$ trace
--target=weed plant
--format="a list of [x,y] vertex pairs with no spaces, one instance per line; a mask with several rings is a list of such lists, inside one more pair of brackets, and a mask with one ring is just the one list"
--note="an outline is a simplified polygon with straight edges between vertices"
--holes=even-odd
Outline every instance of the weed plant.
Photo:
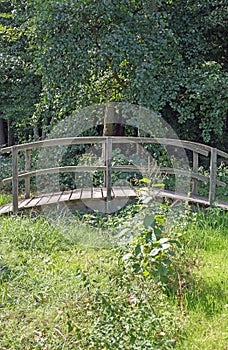
[[206,212],[192,213],[189,208],[174,210],[168,215],[168,206],[139,203],[128,207],[112,216],[91,215],[79,213],[71,217],[54,215],[47,217],[37,215],[0,217],[0,304],[1,308],[0,337],[0,349],[43,349],[125,349],[148,349],[152,350],[169,349],[184,349],[225,350],[227,342],[227,296],[226,286],[228,281],[227,270],[227,239],[228,215],[221,210],[211,209]]

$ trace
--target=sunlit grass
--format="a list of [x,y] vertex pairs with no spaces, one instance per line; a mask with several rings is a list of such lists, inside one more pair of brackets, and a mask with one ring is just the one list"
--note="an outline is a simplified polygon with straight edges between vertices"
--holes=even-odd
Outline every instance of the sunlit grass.
[[0,194],[0,206],[8,203],[12,202],[12,195],[6,194]]
[[[228,236],[227,232],[228,216],[220,210],[210,210],[206,215],[202,213],[191,214],[188,222],[179,224],[175,230],[182,233],[182,248],[184,253],[181,257],[180,266],[186,266],[188,273],[185,278],[182,288],[182,308],[180,308],[180,294],[166,296],[160,288],[151,279],[148,283],[148,292],[152,298],[152,309],[144,315],[143,303],[140,309],[129,304],[130,292],[137,281],[129,281],[130,277],[123,280],[123,285],[118,285],[122,279],[113,247],[109,235],[111,231],[111,218],[108,227],[108,233],[98,225],[88,225],[82,220],[67,217],[19,216],[0,217],[0,350],[16,349],[20,350],[41,349],[98,349],[96,345],[88,347],[86,340],[81,339],[82,334],[90,334],[89,330],[96,325],[96,321],[103,322],[102,313],[107,311],[107,302],[114,308],[110,315],[110,323],[104,324],[105,332],[112,332],[113,321],[118,330],[118,321],[123,328],[125,318],[129,324],[133,323],[135,328],[140,327],[140,322],[147,322],[147,317],[156,309],[159,329],[153,335],[162,340],[156,349],[201,350],[227,350],[228,297],[227,293],[228,277]],[[165,338],[175,339],[176,343],[162,343]],[[126,344],[116,349],[131,349],[130,344]],[[115,318],[121,310],[125,310],[120,320]],[[126,280],[129,285],[129,292],[125,285]],[[120,225],[124,224],[123,217]],[[104,305],[102,301],[105,295]]]
[[194,281],[184,292],[184,300],[186,312],[186,317],[182,329],[182,341],[178,342],[177,349],[182,350],[196,349],[209,350],[226,350],[228,342],[228,266],[228,214],[218,210],[210,210],[206,217],[202,214],[197,214],[192,222],[189,226],[186,237],[186,244],[188,245],[189,255],[197,256],[197,266],[195,266],[193,271],[194,277]]

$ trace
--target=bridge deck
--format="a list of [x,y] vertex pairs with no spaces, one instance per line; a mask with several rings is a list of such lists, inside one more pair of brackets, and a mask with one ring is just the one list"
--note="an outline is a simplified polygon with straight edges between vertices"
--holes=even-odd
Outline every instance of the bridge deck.
[[[77,189],[49,194],[45,194],[27,199],[23,199],[19,201],[18,206],[19,211],[35,209],[35,210],[39,210],[43,207],[62,205],[66,204],[76,209],[81,207],[84,202],[84,206],[92,202],[95,204],[99,202],[105,202],[107,198],[107,188],[84,188],[82,189]],[[196,196],[188,196],[185,194],[177,194],[171,191],[163,190],[151,190],[149,191],[145,188],[140,190],[128,187],[113,187],[111,194],[112,199],[125,200],[126,203],[135,199],[142,195],[150,196],[160,198],[167,198],[176,201],[182,201],[201,205],[206,207],[210,205],[208,199]],[[0,206],[0,214],[7,214],[13,212],[13,207],[12,203]],[[220,201],[215,204],[218,207],[228,210],[228,203]]]

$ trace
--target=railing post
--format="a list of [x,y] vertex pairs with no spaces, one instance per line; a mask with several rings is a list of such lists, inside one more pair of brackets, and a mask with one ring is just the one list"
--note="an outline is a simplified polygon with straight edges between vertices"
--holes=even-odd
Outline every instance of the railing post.
[[[27,172],[31,170],[31,164],[30,166],[31,160],[30,162],[31,158],[31,150],[26,150],[25,153],[25,171]],[[30,177],[29,177],[25,179],[25,197],[26,199],[30,198]]]
[[112,150],[112,139],[111,137],[107,137],[106,139],[105,150],[105,163],[106,169],[105,180],[105,184],[107,191],[107,201],[110,201],[111,199],[112,177],[111,179],[111,168]]
[[18,151],[16,146],[13,146],[12,149],[12,189],[13,209],[13,213],[17,213],[18,211]]
[[[199,161],[199,154],[197,152],[193,151],[193,171],[194,173],[198,173]],[[198,181],[197,179],[193,179],[192,193],[193,195],[197,195],[198,193]]]
[[216,195],[216,180],[217,162],[217,149],[215,148],[211,148],[210,168],[210,183],[209,198],[209,202],[211,206],[215,201]]

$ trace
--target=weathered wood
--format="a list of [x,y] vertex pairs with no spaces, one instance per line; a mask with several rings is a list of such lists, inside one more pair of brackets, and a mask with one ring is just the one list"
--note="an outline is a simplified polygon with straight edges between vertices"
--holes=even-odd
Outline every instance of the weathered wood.
[[[193,171],[195,174],[198,173],[199,161],[199,155],[198,153],[194,151],[193,154]],[[197,178],[193,178],[192,194],[195,195],[199,194],[198,193],[198,180]]]
[[[80,144],[78,145],[85,144],[89,144],[102,143],[105,139],[105,137],[100,137],[94,136],[92,137],[75,137],[61,138],[39,141],[28,143],[17,145],[18,152],[23,151],[35,149],[44,148],[55,146],[62,146],[73,145]],[[1,149],[2,154],[3,153],[11,153],[12,151],[12,147],[6,147]]]
[[[164,167],[151,167],[150,172],[156,171],[156,173],[160,172],[169,174],[178,175],[189,177],[190,177],[199,181],[208,182],[210,181],[210,178],[207,176],[189,171],[174,168]],[[147,167],[140,167],[129,165],[124,165],[122,166],[112,166],[112,171],[117,171],[130,172],[134,171],[143,172],[149,171]],[[223,182],[219,180],[217,180],[217,185],[224,187],[227,185]]]
[[111,167],[112,149],[112,139],[111,137],[107,137],[106,142],[105,153],[105,157],[106,173],[105,184],[107,191],[107,201],[110,201],[111,199],[112,178],[111,175]]
[[[195,142],[174,139],[156,138],[140,137],[142,138],[136,137],[126,137],[112,136],[112,143],[136,143],[141,144],[146,143],[167,145],[174,146],[191,150],[203,155],[207,157],[210,151],[210,146],[200,144]],[[21,151],[30,150],[39,148],[43,148],[55,146],[61,146],[81,144],[92,144],[101,143],[106,140],[107,136],[97,137],[99,136],[93,136],[91,137],[74,137],[53,139],[41,141],[31,142],[33,143],[27,143],[15,146],[18,150],[18,152]],[[1,153],[8,153],[12,152],[12,147],[6,147],[1,149]],[[219,152],[226,157],[228,157],[227,153],[220,151]]]
[[[30,196],[30,177],[36,175],[49,174],[61,172],[93,172],[97,170],[104,170],[105,180],[105,189],[100,193],[103,193],[103,198],[110,202],[112,195],[112,171],[138,171],[144,172],[148,171],[153,172],[153,171],[164,173],[191,177],[193,180],[193,186],[192,191],[193,195],[197,195],[198,191],[198,181],[210,182],[209,200],[210,204],[214,203],[216,195],[216,185],[225,186],[227,184],[216,179],[217,155],[228,159],[228,153],[198,143],[173,139],[155,138],[112,136],[107,135],[100,137],[75,137],[47,140],[8,147],[1,149],[2,153],[12,152],[12,177],[3,180],[2,183],[12,182],[13,206],[13,210],[16,214],[18,210],[18,181],[25,178],[25,197],[27,200]],[[179,169],[161,167],[151,168],[149,156],[147,167],[135,166],[111,166],[112,150],[112,143],[117,144],[126,144],[134,143],[139,146],[149,143],[154,144],[169,145],[191,150],[193,151],[193,172]],[[30,170],[30,164],[31,150],[35,148],[45,148],[53,146],[64,146],[76,144],[100,144],[104,144],[105,149],[104,162],[104,166],[68,166],[44,169]],[[198,173],[199,159],[199,154],[206,156],[211,152],[210,173],[210,178]],[[26,151],[25,166],[25,173],[18,174],[18,151]],[[34,205],[35,201],[31,200],[24,205],[30,204]],[[95,193],[91,191],[91,199]],[[83,196],[82,190],[79,196]],[[70,200],[70,196],[68,199],[65,200]]]
[[[35,170],[25,173],[19,174],[17,179],[22,180],[34,176],[39,175],[43,175],[55,173],[74,172],[93,172],[97,170],[106,170],[106,166],[66,166],[64,167],[60,167],[43,169]],[[204,175],[183,170],[174,168],[162,167],[150,168],[150,172],[154,171],[164,173],[177,175],[181,175],[185,176],[190,177],[199,181],[209,182],[210,178]],[[139,167],[132,165],[124,165],[120,166],[111,166],[112,171],[117,171],[130,172],[134,171],[143,172],[149,171],[147,167]],[[3,184],[12,182],[12,177],[10,177],[2,180]],[[227,185],[223,182],[217,179],[216,183],[220,186],[224,187]]]
[[211,148],[210,168],[210,181],[209,198],[209,202],[211,206],[215,201],[216,195],[216,179],[217,173],[216,175],[217,165],[217,149],[215,148]]
[[217,149],[217,155],[222,157],[223,158],[228,159],[228,153],[225,152]]
[[72,193],[72,191],[66,191],[62,193],[58,201],[59,202],[65,202],[70,200]]
[[13,207],[13,212],[16,213],[18,212],[18,151],[16,146],[13,146],[12,149],[12,189]]
[[[30,171],[31,166],[30,162],[31,164],[31,150],[26,150],[25,153],[25,171],[28,172]],[[26,199],[30,198],[30,177],[26,177],[25,180],[25,197]]]
[[75,189],[72,191],[71,200],[78,200],[82,197],[81,196],[82,189]]
[[92,197],[92,189],[90,188],[88,189],[83,189],[81,195],[81,199],[82,201],[87,199],[91,199]]
[[93,188],[92,197],[94,199],[102,199],[102,195],[101,188]]
[[[57,205],[60,203],[67,202],[67,206],[68,205],[74,208],[78,207],[81,208],[82,199],[86,201],[90,201],[89,195],[90,193],[92,197],[90,205],[92,202],[95,209],[102,207],[102,212],[112,208],[112,202],[109,202],[111,208],[104,208],[105,203],[106,203],[105,199],[107,198],[107,188],[96,188],[96,196],[94,196],[94,188],[93,191],[93,197],[92,194],[92,189],[78,189],[61,193],[56,193],[48,195],[50,196],[45,195],[35,198],[29,199],[25,199],[19,202],[19,210],[30,210],[34,208],[39,210],[42,205],[46,206],[51,205],[49,206]],[[164,190],[151,189],[145,188],[142,190],[136,190],[132,188],[128,187],[114,187],[113,190],[115,200],[120,199],[121,201],[126,199],[127,197],[130,199],[135,200],[140,194],[144,196],[147,195],[153,200],[155,198],[169,198],[174,201],[176,200],[186,202],[193,203],[205,206],[210,206],[209,199],[196,196],[189,196],[186,194],[176,193],[172,191]],[[0,207],[0,214],[7,214],[13,211],[13,207],[11,203]],[[228,211],[228,203],[219,201],[214,204]],[[88,196],[81,195],[79,194],[85,190]],[[100,206],[99,202],[104,203]]]
[[183,140],[174,139],[158,138],[140,137],[142,138],[134,137],[117,137],[113,136],[112,139],[113,144],[118,143],[136,143],[147,144],[145,143],[156,144],[167,145],[174,146],[194,151],[207,157],[210,151],[210,146],[204,145],[199,143]]
[[[104,166],[66,166],[62,167],[59,167],[43,169],[35,170],[29,172],[23,173],[18,175],[18,179],[20,180],[28,178],[33,176],[50,174],[57,173],[62,173],[67,172],[65,173],[72,172],[93,172],[97,170],[104,170],[107,168]],[[12,177],[10,177],[3,180],[4,185],[5,184],[8,183],[12,181]]]
[[35,198],[31,198],[31,200],[23,206],[25,207],[23,208],[33,208],[37,206],[40,201],[42,197],[33,197]]
[[9,204],[2,205],[0,208],[0,215],[2,214],[6,214],[12,212],[12,203],[7,203]]

